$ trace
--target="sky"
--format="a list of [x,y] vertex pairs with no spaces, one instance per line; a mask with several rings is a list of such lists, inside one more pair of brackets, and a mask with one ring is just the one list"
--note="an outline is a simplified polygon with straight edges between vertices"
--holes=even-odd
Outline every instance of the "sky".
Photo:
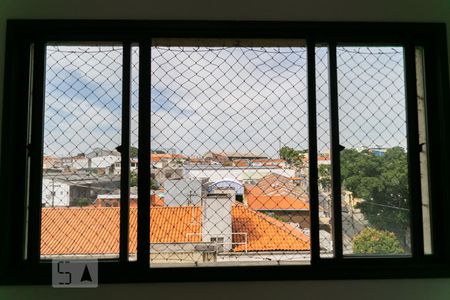
[[[308,149],[306,47],[173,47],[159,46],[152,47],[151,110],[151,139],[152,149],[165,149],[192,156],[200,156],[209,151],[238,151],[263,153],[270,157],[277,157],[280,146],[288,146],[299,149]],[[86,153],[95,148],[114,149],[121,142],[122,49],[118,46],[47,46],[46,92],[44,127],[44,154],[64,156]],[[341,144],[347,147],[390,147],[399,145],[405,147],[406,143],[403,66],[402,48],[350,48],[337,48],[339,92],[339,120]],[[318,120],[318,145],[320,151],[329,151],[329,110],[326,48],[318,48],[316,52],[317,102]],[[138,48],[133,48],[131,144],[137,146],[138,96]]]

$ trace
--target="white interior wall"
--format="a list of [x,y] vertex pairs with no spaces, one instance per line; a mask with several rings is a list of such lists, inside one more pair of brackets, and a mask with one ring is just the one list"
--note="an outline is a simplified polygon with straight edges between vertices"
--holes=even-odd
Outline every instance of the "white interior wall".
[[[264,0],[229,0],[225,1],[199,0],[168,0],[162,1],[146,0],[111,0],[107,1],[89,0],[0,0],[0,108],[3,101],[3,80],[6,20],[11,19],[151,19],[232,20],[283,20],[306,21],[358,21],[431,22],[446,22],[448,30],[450,22],[450,0],[379,0],[375,1],[353,0],[280,0],[276,1]],[[134,299],[228,299],[354,299],[363,300],[378,299],[427,299],[431,300],[450,299],[450,279],[412,280],[300,281],[284,282],[253,282],[154,284],[105,285],[95,290],[55,290],[50,287],[20,286],[0,287],[0,299]],[[450,33],[446,34],[450,41]]]

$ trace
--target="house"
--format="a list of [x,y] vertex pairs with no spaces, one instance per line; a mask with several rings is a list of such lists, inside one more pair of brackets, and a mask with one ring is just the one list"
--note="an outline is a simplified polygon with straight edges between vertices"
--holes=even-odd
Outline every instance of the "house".
[[256,185],[245,184],[244,191],[244,204],[254,210],[259,211],[278,218],[286,222],[298,223],[300,228],[309,228],[309,200],[307,190],[302,188],[297,182],[296,178],[292,179],[278,174],[270,173],[258,181]]
[[[121,160],[119,160],[111,165],[109,168],[109,174],[112,175],[112,174],[116,175],[120,175],[121,173]],[[136,158],[132,158],[131,160],[130,158],[130,172],[137,172],[138,165],[138,161]]]
[[[236,203],[228,195],[210,195],[201,206],[153,207],[150,211],[150,258],[152,263],[204,263],[233,261],[237,259],[260,260],[268,261],[272,257],[283,255],[298,256],[299,259],[308,260],[310,246],[308,237],[295,227]],[[119,252],[120,210],[118,207],[89,207],[87,208],[42,208],[42,218],[41,252],[44,257],[66,256],[91,257],[116,257]],[[136,230],[130,230],[130,255],[136,255]],[[130,207],[130,228],[137,228],[137,207]],[[69,237],[77,233],[76,243]],[[100,230],[104,238],[95,238]]]
[[90,161],[89,168],[98,169],[109,169],[114,164],[121,161],[121,159],[120,155],[106,155],[104,156],[98,156],[90,158]]
[[182,178],[184,179],[169,179],[163,182],[162,186],[163,186],[165,193],[165,202],[167,206],[174,206],[195,205],[200,203],[203,192],[203,187],[204,181],[197,179]]
[[206,178],[211,182],[215,182],[226,179],[234,180],[242,182],[254,181],[259,179],[270,173],[278,174],[289,177],[293,177],[295,174],[295,170],[269,166],[252,166],[244,167],[228,166],[216,165],[210,164],[212,165],[184,165],[184,176],[190,178],[195,178],[199,179]]
[[319,154],[317,158],[317,161],[318,165],[331,165],[331,158],[329,154]]
[[[94,203],[95,208],[96,207],[119,207],[120,205],[120,194],[112,194],[110,195],[98,195]],[[164,206],[165,204],[164,199],[159,196],[160,195],[155,194],[151,194],[150,199],[150,205],[153,206]],[[132,207],[137,207],[137,195],[135,194],[130,194],[129,201],[129,206]]]
[[188,157],[182,154],[171,154],[163,153],[165,154],[156,153],[152,153],[151,156],[151,164],[152,168],[160,169],[168,166],[170,167],[174,167],[182,165],[189,159]]
[[65,206],[70,206],[70,197],[71,185],[66,182],[54,177],[43,177],[42,182],[42,205],[46,207]]
[[[83,171],[78,171],[76,172],[62,172],[50,175],[45,173],[44,172],[42,190],[42,203],[46,205],[51,205],[53,202],[55,206],[59,203],[63,206],[68,206],[80,199],[88,199],[93,202],[96,198],[98,194],[112,194],[112,192],[120,187],[120,176],[110,176],[100,175]],[[65,192],[69,191],[68,199],[58,200],[54,197],[58,196],[62,197],[61,191],[58,190],[60,185]],[[52,202],[55,198],[56,200]]]
[[253,159],[251,163],[252,166],[265,166],[276,167],[285,168],[288,166],[287,162],[283,159]]
[[209,151],[203,155],[204,159],[211,161],[216,161],[222,164],[224,163],[231,162],[237,160],[247,160],[261,159],[265,159],[269,158],[265,155],[260,153],[250,152],[225,151],[219,152],[213,151]]
[[61,159],[55,156],[44,155],[43,158],[43,168],[44,170],[51,169],[61,169],[63,168],[63,164]]
[[75,156],[62,157],[62,166],[64,169],[74,171],[82,169],[86,169],[90,168],[90,159],[83,154],[79,154]]

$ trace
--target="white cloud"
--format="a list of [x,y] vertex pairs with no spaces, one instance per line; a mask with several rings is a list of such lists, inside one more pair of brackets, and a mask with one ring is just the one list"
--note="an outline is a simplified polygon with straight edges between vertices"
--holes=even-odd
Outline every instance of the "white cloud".
[[[152,148],[174,148],[189,155],[200,155],[209,150],[234,150],[263,152],[271,156],[277,155],[280,144],[300,148],[307,148],[308,142],[307,130],[306,49],[302,48],[187,48],[159,48],[152,48],[152,97],[151,134]],[[120,125],[121,49],[105,47],[95,54],[97,47],[60,47],[49,52],[47,64],[67,71],[75,72],[82,84],[90,84],[97,87],[91,96],[87,97],[88,90],[77,91],[78,86],[73,86],[69,96],[56,89],[45,99],[53,120],[45,124],[47,134],[45,138],[46,151],[60,153],[63,149],[69,152],[84,152],[91,148],[100,147],[113,148],[120,144]],[[342,49],[339,58],[341,139],[352,146],[365,145],[393,146],[405,144],[404,116],[403,65],[397,60],[402,58],[402,54],[365,56],[351,52],[359,50],[351,48],[348,53]],[[327,149],[329,144],[326,54],[322,56],[319,49],[317,70],[318,100],[318,123],[319,149]],[[131,142],[137,147],[137,86],[133,86],[132,127]],[[133,68],[133,80],[137,82],[138,75],[137,68]],[[133,61],[138,60],[136,47],[133,52]]]

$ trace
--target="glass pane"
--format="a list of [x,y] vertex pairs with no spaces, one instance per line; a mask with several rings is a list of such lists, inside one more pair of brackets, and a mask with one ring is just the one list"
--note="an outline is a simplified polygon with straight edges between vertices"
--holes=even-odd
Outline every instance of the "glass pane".
[[155,41],[152,53],[151,138],[152,150],[152,172],[155,176],[154,194],[160,195],[161,202],[151,206],[151,266],[218,265],[309,263],[309,213],[307,157],[308,150],[306,72],[306,50],[303,41],[286,42],[286,46],[280,47],[283,42],[257,41],[214,41],[175,41]]
[[130,197],[129,228],[129,260],[133,261],[137,259],[137,192],[138,184],[137,180],[138,174],[138,123],[139,119],[138,115],[139,111],[139,106],[138,102],[139,98],[139,47],[133,45],[131,55],[131,96],[130,137]]
[[48,45],[46,51],[46,70],[43,144],[44,148],[42,182],[41,258],[65,257],[76,258],[105,258],[118,257],[119,249],[120,154],[115,148],[121,144],[121,108],[122,48],[115,46],[78,46]]
[[426,98],[424,72],[424,55],[423,48],[419,47],[416,50],[416,67],[417,89],[418,122],[419,134],[419,144],[421,145],[420,160],[422,202],[422,214],[424,242],[424,254],[432,254],[433,251],[432,246],[432,233],[430,211],[429,181],[428,172],[428,161],[426,123],[425,104]]
[[409,211],[407,149],[404,73],[404,56],[402,48],[384,47],[338,47],[337,54],[339,105],[339,120],[340,142],[345,148],[341,154],[343,239],[344,255],[354,254],[361,255],[390,255],[411,254]]
[[320,229],[319,233],[320,249],[320,257],[330,257],[334,254],[331,218],[332,214],[331,195],[331,179],[330,140],[330,113],[329,106],[328,53],[328,48],[324,47],[316,46],[316,72],[317,126],[318,167],[319,199],[319,215]]

